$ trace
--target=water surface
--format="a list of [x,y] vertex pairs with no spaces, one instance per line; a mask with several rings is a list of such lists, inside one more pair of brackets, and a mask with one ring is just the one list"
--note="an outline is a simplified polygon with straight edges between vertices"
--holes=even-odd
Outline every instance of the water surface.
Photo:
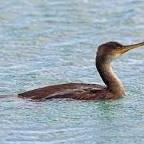
[[[107,41],[118,41],[124,44],[130,44],[133,42],[139,42],[143,41],[144,31],[144,1],[126,0],[117,1],[111,0],[108,1],[104,0],[75,0],[71,1],[65,0],[9,0],[10,1],[1,0],[0,3],[0,95],[7,95],[16,94],[28,90],[54,84],[71,82],[102,83],[102,82],[95,68],[95,52],[98,45]],[[124,144],[128,143],[135,144],[143,144],[144,142],[144,60],[144,49],[138,49],[130,52],[114,62],[115,70],[123,81],[127,90],[126,97],[115,101],[109,101],[89,102],[57,100],[42,102],[33,102],[21,99],[13,96],[0,99],[0,143],[3,144],[83,144]]]

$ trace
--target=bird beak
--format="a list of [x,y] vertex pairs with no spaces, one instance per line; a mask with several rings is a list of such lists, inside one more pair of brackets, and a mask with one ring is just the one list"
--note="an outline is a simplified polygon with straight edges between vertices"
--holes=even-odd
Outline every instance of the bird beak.
[[124,53],[130,50],[141,47],[142,46],[144,46],[144,42],[139,43],[130,45],[127,45],[123,47],[122,53]]

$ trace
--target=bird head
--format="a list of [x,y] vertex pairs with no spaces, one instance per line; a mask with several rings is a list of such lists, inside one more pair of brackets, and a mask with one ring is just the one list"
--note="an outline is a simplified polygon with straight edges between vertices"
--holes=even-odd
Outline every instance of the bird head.
[[117,42],[108,42],[106,43],[105,43],[99,46],[97,52],[97,59],[99,59],[101,61],[110,62],[114,59],[119,57],[123,54],[129,51],[130,50],[143,46],[144,46],[144,42],[130,45],[123,45]]

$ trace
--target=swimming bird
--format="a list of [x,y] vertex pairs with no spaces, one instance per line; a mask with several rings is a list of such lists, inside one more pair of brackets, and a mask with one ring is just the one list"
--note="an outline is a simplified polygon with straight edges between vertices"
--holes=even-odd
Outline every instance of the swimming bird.
[[98,84],[94,84],[76,83],[61,84],[49,86],[32,90],[18,94],[18,97],[31,99],[34,100],[43,100],[59,98],[67,98],[79,100],[99,100],[116,99],[121,97],[125,94],[125,90],[123,85],[121,81],[113,71],[112,66],[112,61],[128,51],[139,47],[144,46],[144,42],[139,43],[130,45],[123,45],[117,42],[108,42],[103,44],[102,44],[98,47],[95,61],[96,67],[102,79],[105,84],[106,85],[102,86]]

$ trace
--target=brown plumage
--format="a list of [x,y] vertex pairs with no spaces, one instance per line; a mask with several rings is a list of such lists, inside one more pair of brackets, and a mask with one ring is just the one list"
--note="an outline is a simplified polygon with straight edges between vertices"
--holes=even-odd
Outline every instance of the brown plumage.
[[93,84],[75,83],[62,84],[44,87],[18,94],[18,96],[22,98],[26,98],[34,100],[44,100],[58,98],[67,98],[81,100],[99,100],[112,99],[116,99],[124,95],[124,93],[125,93],[123,84],[113,71],[112,68],[111,63],[113,59],[117,58],[124,53],[132,49],[137,48],[144,45],[144,42],[136,44],[126,46],[121,44],[117,42],[108,42],[104,44],[103,44],[98,47],[96,59],[96,67],[100,75],[106,86],[102,86],[97,84]]

